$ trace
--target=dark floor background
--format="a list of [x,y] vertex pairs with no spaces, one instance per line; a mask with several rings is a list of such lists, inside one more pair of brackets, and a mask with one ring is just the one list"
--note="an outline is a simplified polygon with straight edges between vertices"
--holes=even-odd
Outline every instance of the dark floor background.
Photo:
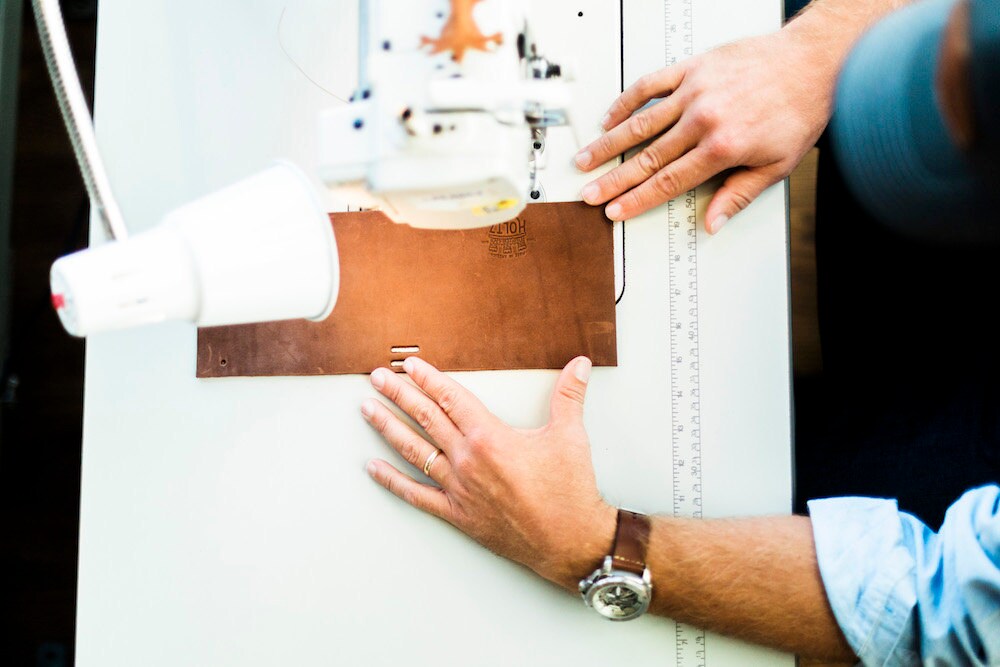
[[[12,269],[11,355],[3,362],[0,392],[0,599],[2,606],[0,666],[60,667],[73,664],[82,415],[84,342],[66,335],[49,304],[48,271],[53,259],[84,244],[87,229],[88,203],[47,75],[29,2],[24,2],[11,231]],[[67,27],[83,85],[92,101],[96,36],[96,0],[63,1]]]

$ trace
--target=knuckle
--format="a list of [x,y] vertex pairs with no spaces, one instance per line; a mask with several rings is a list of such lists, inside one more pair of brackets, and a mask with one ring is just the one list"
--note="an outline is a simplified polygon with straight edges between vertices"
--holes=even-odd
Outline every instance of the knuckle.
[[639,78],[634,85],[634,89],[637,94],[642,97],[647,97],[651,95],[654,87],[655,73],[647,73]]
[[605,198],[610,194],[619,193],[626,189],[627,185],[625,176],[621,167],[618,167],[604,176],[600,181],[601,186],[600,191]]
[[434,426],[435,420],[434,411],[427,405],[423,404],[419,404],[412,409],[412,417],[418,425],[426,431],[428,431]]
[[438,398],[437,402],[442,409],[446,412],[451,412],[458,405],[460,398],[458,390],[452,386],[444,386],[438,393]]
[[416,466],[421,463],[419,459],[420,455],[419,451],[418,444],[413,438],[408,438],[399,443],[398,451],[403,458],[412,465]]
[[621,205],[624,212],[622,216],[629,217],[635,215],[642,210],[642,199],[637,193],[637,189],[634,189],[627,192],[616,201]]
[[723,136],[717,136],[705,143],[705,150],[709,159],[713,162],[730,162],[734,156],[735,152],[733,145],[727,137]]
[[571,400],[575,402],[583,403],[585,394],[582,388],[573,384],[565,384],[560,387],[559,392],[560,396]]
[[627,128],[627,133],[631,143],[635,144],[647,138],[652,133],[652,125],[648,112],[642,112],[635,115],[628,121]]
[[402,396],[402,383],[400,383],[393,372],[383,388],[382,392],[385,396],[398,405]]
[[703,71],[693,71],[685,80],[685,86],[690,99],[697,99],[709,92],[711,88],[712,77],[706,76]]
[[663,167],[660,157],[652,147],[648,147],[640,152],[635,158],[637,165],[643,174],[647,176],[654,174]]
[[451,463],[451,468],[455,473],[455,474],[464,479],[472,473],[472,469],[475,463],[471,457],[467,456],[456,456],[454,460]]
[[707,131],[718,126],[721,120],[721,115],[719,110],[716,106],[709,104],[702,104],[692,109],[692,120],[697,128]]
[[745,141],[741,135],[731,129],[727,130],[717,129],[713,134],[707,144],[710,156],[724,160],[730,163],[735,163],[744,152]]
[[734,190],[731,194],[731,200],[737,208],[737,209],[741,211],[749,206],[752,201],[752,197],[749,196],[741,190]]
[[778,164],[773,171],[771,171],[766,184],[768,187],[786,178],[790,177],[798,163],[797,161],[790,161]]
[[474,458],[470,456],[459,456],[452,461],[452,469],[457,476],[462,479],[468,479],[474,475],[475,471],[476,463]]
[[377,431],[382,434],[385,434],[388,430],[390,426],[392,417],[391,413],[387,410],[379,410],[371,421]]
[[399,495],[401,499],[412,506],[419,507],[419,500],[418,496],[414,493],[413,489],[409,487],[405,487],[401,489]]
[[488,452],[492,445],[492,440],[485,429],[475,427],[466,432],[465,439],[471,453],[478,455],[482,455]]
[[612,155],[616,152],[614,142],[611,133],[606,133],[599,137],[596,143],[597,153],[599,156]]
[[678,195],[682,190],[678,177],[674,170],[670,169],[662,169],[653,176],[652,181],[652,185],[656,193],[665,198],[672,198]]

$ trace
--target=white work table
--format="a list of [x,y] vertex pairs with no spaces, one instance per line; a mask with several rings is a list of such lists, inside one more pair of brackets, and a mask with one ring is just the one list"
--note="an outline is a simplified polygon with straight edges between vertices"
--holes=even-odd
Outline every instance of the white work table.
[[[359,405],[374,393],[364,376],[196,380],[196,331],[191,325],[169,324],[91,337],[87,346],[76,660],[81,667],[307,665],[590,665],[610,660],[632,665],[673,665],[674,623],[654,616],[619,625],[602,620],[581,601],[483,549],[449,526],[407,506],[367,478],[365,462],[393,454],[360,417]],[[316,84],[346,99],[355,83],[356,0],[257,0],[253,2],[178,0],[103,0],[100,7],[96,112],[99,140],[130,229],[147,229],[173,208],[286,157],[313,171],[317,111],[338,101]],[[789,512],[792,503],[785,186],[778,184],[715,238],[698,233],[704,512],[707,517]],[[595,369],[587,400],[587,422],[599,484],[608,501],[648,512],[672,512],[665,213],[660,209],[626,224],[627,287],[617,311],[619,367]],[[663,65],[663,1],[548,0],[535,10],[554,56],[576,60],[580,135],[587,142],[621,84]],[[518,427],[543,424],[555,371],[456,373],[496,413]],[[696,49],[778,27],[782,4],[776,0],[695,0]],[[566,133],[553,132],[544,184],[548,200],[574,199],[585,180],[568,166],[574,148]],[[793,664],[791,658],[710,634],[706,654],[711,666]]]

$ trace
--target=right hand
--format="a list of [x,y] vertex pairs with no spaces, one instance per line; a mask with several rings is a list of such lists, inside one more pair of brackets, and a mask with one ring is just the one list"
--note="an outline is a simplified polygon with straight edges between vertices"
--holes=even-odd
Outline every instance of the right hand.
[[589,358],[571,360],[560,375],[551,398],[549,424],[537,429],[514,429],[492,414],[474,395],[445,374],[418,358],[407,359],[402,366],[412,384],[387,369],[376,370],[371,377],[373,386],[419,424],[426,436],[415,431],[379,401],[369,400],[362,405],[362,415],[415,470],[422,469],[436,448],[440,448],[427,472],[437,486],[422,483],[383,460],[373,460],[367,470],[377,482],[414,507],[444,519],[496,553],[533,569],[540,575],[574,592],[580,579],[598,567],[613,543],[617,511],[603,500],[598,489],[583,418],[584,400],[592,366]]

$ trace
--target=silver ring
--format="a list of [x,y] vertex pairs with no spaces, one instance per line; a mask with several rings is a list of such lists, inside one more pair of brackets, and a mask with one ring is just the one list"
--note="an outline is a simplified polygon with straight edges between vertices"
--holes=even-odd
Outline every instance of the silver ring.
[[430,467],[441,452],[442,451],[436,448],[427,458],[423,466],[423,472],[425,476],[429,476]]

